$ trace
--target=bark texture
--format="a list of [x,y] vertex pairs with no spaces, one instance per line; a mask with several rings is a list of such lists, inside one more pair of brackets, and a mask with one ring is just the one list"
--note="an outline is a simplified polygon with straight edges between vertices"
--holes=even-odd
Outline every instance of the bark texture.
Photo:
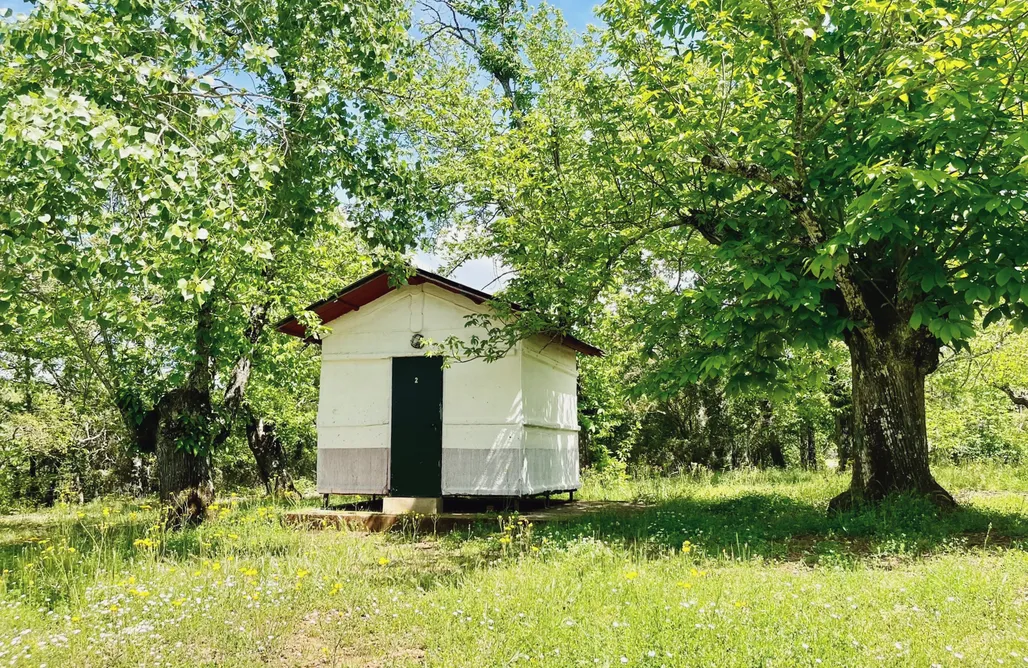
[[208,505],[213,501],[214,493],[211,462],[206,454],[195,454],[192,447],[206,445],[211,409],[209,398],[204,392],[186,388],[174,390],[165,395],[155,409],[158,414],[155,444],[159,497],[168,507],[167,522],[174,527],[199,524],[206,516]]
[[268,495],[288,494],[299,495],[289,468],[289,458],[282,443],[276,434],[273,424],[266,422],[261,418],[251,417],[246,427],[246,440],[255,460],[259,474]]
[[998,388],[1005,393],[1013,404],[1020,409],[1028,408],[1028,397],[1023,394],[1016,391],[1008,385],[999,385]]
[[853,330],[846,339],[851,355],[853,385],[853,475],[850,489],[832,500],[828,508],[833,511],[846,509],[862,503],[877,501],[892,493],[913,493],[926,496],[943,509],[956,506],[953,497],[936,482],[929,469],[925,411],[925,377],[937,366],[938,346],[935,341],[902,324],[884,337],[868,329]]

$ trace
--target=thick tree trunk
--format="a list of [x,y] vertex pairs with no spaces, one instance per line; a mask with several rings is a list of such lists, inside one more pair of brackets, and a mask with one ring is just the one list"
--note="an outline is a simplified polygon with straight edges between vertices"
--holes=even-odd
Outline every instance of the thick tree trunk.
[[188,389],[178,389],[164,396],[156,409],[159,415],[156,437],[156,452],[159,495],[162,503],[169,505],[168,520],[172,526],[201,523],[206,516],[208,505],[212,502],[214,495],[211,463],[208,456],[195,454],[190,446],[207,446],[207,426],[205,422],[210,419],[211,406],[203,393]]
[[935,480],[930,472],[925,417],[925,377],[937,361],[937,349],[918,340],[905,322],[887,338],[864,330],[855,330],[847,338],[852,363],[854,420],[853,429],[853,476],[850,489],[832,500],[828,509],[841,510],[866,502],[875,502],[892,493],[912,493],[926,496],[942,508],[954,508],[955,500]]
[[169,506],[167,518],[170,525],[177,526],[200,523],[205,519],[208,506],[214,497],[213,481],[210,452],[227,437],[227,431],[218,423],[214,414],[211,399],[213,376],[212,334],[214,319],[213,302],[209,299],[199,307],[197,314],[194,362],[185,387],[175,389],[164,395],[156,406],[156,425],[155,446],[160,500]]
[[276,435],[273,424],[267,423],[261,418],[251,417],[246,427],[246,439],[257,465],[258,472],[268,495],[287,493],[298,495],[293,479],[288,466],[288,459],[281,442]]

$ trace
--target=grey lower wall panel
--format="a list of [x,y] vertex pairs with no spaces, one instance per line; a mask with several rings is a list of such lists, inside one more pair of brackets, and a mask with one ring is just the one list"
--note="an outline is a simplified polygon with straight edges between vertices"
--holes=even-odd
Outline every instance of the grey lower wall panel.
[[386,494],[388,490],[388,472],[389,450],[385,448],[327,448],[318,450],[317,475],[317,485],[318,493],[355,494]]
[[531,448],[525,449],[526,471],[521,487],[521,494],[535,494],[550,491],[561,491],[579,488],[579,464],[577,439],[570,444],[563,445],[559,450],[551,449]]
[[522,476],[523,464],[523,450],[519,448],[470,449],[462,448],[444,448],[442,459],[442,490],[444,495],[496,495],[511,496],[520,494],[519,484]]
[[559,450],[510,448],[496,449],[443,449],[443,495],[482,495],[515,496],[553,491],[564,491],[579,488],[578,454],[577,443],[572,442]]

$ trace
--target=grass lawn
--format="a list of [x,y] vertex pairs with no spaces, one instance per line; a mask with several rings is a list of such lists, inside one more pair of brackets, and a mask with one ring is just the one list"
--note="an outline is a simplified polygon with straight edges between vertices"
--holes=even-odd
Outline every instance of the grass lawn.
[[598,515],[560,525],[528,526],[513,519],[450,535],[365,534],[284,528],[278,518],[285,506],[246,500],[218,505],[215,518],[199,529],[167,534],[154,526],[158,510],[127,499],[0,518],[0,665],[98,666],[127,665],[400,665],[707,666],[1028,665],[1028,473],[1011,468],[940,469],[938,478],[960,499],[962,510],[941,517],[917,500],[898,500],[873,511],[827,518],[826,501],[846,484],[840,475],[744,472],[726,475],[617,481],[588,480],[584,497],[644,500],[647,508],[632,515]]

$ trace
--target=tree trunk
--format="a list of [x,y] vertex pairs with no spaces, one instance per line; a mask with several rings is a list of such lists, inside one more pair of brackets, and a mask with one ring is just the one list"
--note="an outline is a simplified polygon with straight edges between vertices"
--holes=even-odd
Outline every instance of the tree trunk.
[[835,437],[838,453],[839,464],[838,469],[839,473],[847,471],[848,465],[852,450],[852,406],[848,405],[837,411],[835,417]]
[[210,417],[210,403],[202,393],[189,389],[178,389],[170,392],[161,399],[157,408],[159,415],[155,446],[157,463],[158,488],[161,502],[169,506],[167,519],[171,526],[194,525],[203,521],[214,495],[211,463],[208,456],[195,454],[191,448],[207,446],[207,427],[205,423]]
[[768,400],[761,400],[759,404],[760,418],[756,436],[757,440],[757,447],[751,454],[751,464],[761,468],[771,466],[779,468],[785,468],[787,464],[778,434],[774,427],[774,410],[772,402]]
[[288,467],[288,459],[281,442],[276,435],[273,424],[267,423],[261,418],[251,417],[246,427],[246,439],[257,465],[258,472],[268,495],[287,493],[299,495]]
[[779,468],[786,468],[787,463],[781,443],[777,435],[771,435],[768,450],[772,466]]
[[956,506],[953,497],[935,481],[929,469],[925,411],[925,376],[937,364],[938,348],[902,322],[887,337],[867,330],[854,330],[846,337],[851,356],[853,384],[853,476],[850,489],[834,498],[828,506],[831,511],[847,509],[863,502],[876,502],[893,493],[912,493],[926,496],[943,509]]
[[809,470],[817,470],[817,458],[815,436],[813,425],[807,421],[803,421],[801,425],[801,441],[800,445],[801,463],[802,468]]

